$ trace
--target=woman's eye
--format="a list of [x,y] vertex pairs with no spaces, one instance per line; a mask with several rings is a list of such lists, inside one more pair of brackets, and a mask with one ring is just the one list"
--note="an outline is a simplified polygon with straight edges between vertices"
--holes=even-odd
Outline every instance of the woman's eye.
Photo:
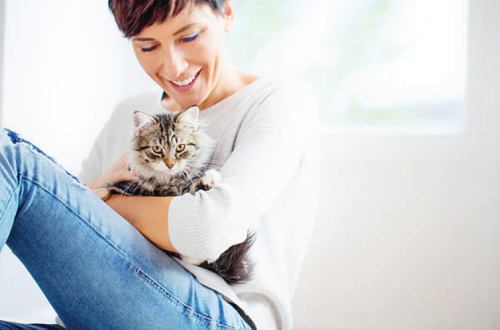
[[199,32],[196,33],[188,37],[180,39],[181,42],[185,43],[193,41],[198,38],[199,34]]
[[141,48],[141,52],[150,52],[154,50],[154,48],[155,50],[157,46],[155,45],[156,46],[146,47],[148,48],[140,47]]
[[178,146],[177,144],[176,150],[177,152],[181,152],[185,150],[185,145],[183,144],[179,144]]
[[162,151],[162,147],[158,146],[153,146],[152,148],[155,153],[161,153]]

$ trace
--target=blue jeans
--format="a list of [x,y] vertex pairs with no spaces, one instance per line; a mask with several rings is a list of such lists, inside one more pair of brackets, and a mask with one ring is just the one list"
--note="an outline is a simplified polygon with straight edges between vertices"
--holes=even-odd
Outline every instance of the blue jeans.
[[[188,272],[162,250],[156,247],[138,231],[97,197],[90,190],[35,147],[20,138],[11,131],[0,129],[0,249],[7,244],[28,270],[68,329],[121,329],[251,329],[236,309],[216,292],[202,285]],[[57,326],[28,325],[0,322],[0,329],[61,329]]]

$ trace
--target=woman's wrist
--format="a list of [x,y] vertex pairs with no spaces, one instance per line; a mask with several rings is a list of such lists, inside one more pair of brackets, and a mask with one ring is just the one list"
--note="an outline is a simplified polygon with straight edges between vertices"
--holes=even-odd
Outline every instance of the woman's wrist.
[[88,185],[90,189],[91,188],[93,190],[100,188],[107,184],[107,182],[101,177],[100,177]]

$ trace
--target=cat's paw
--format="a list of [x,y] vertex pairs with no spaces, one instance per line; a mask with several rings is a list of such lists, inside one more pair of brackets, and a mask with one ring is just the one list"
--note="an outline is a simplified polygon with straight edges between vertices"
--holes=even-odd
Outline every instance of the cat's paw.
[[216,170],[215,169],[211,169],[206,171],[200,180],[200,189],[207,190],[211,189],[214,185],[221,182],[222,180],[220,173]]
[[209,190],[216,184],[222,181],[221,175],[220,174],[217,170],[211,169],[206,171],[200,179],[194,184],[190,187],[189,192],[194,195],[198,190]]

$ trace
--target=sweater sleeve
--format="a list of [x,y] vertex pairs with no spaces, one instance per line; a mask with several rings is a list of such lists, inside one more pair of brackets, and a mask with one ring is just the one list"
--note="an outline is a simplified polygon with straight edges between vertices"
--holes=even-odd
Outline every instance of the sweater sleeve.
[[282,86],[271,93],[261,102],[251,109],[241,124],[237,137],[233,137],[234,149],[221,169],[222,182],[208,191],[200,191],[193,195],[186,194],[173,199],[169,209],[169,230],[173,245],[180,253],[204,259],[215,258],[229,247],[245,240],[249,228],[259,220],[266,210],[290,181],[300,165],[306,145],[307,138],[314,126],[315,118],[304,106],[305,100],[290,86]]
[[106,139],[107,132],[109,128],[109,120],[103,128],[97,138],[94,142],[90,152],[86,159],[82,163],[82,168],[78,176],[84,183],[89,184],[99,177],[103,171],[103,156],[104,142]]

